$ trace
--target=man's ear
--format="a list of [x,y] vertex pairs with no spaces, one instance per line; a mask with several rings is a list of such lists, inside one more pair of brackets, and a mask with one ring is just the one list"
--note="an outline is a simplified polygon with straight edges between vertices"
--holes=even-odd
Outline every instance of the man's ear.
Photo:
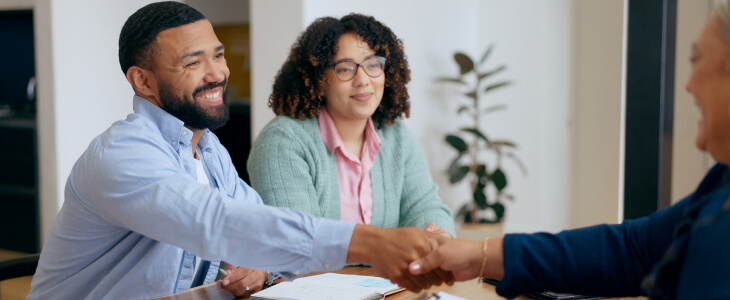
[[149,100],[153,102],[153,104],[158,97],[157,94],[157,88],[156,81],[151,71],[143,69],[137,66],[132,66],[127,70],[126,77],[128,81],[132,86],[136,94]]

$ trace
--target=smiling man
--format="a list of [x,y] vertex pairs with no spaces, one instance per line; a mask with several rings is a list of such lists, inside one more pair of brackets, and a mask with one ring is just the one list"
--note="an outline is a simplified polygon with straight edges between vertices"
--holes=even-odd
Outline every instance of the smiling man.
[[239,178],[227,152],[210,130],[222,126],[228,120],[228,108],[224,95],[229,74],[224,55],[225,48],[215,35],[211,24],[197,11],[185,4],[169,1],[147,5],[131,15],[120,32],[119,58],[122,69],[134,91],[133,104],[134,113],[119,121],[93,140],[74,166],[67,182],[63,207],[56,218],[42,251],[29,299],[141,299],[173,294],[215,280],[220,259],[253,269],[237,268],[218,285],[238,296],[250,294],[272,279],[261,269],[292,277],[314,271],[338,270],[348,263],[369,263],[376,273],[414,291],[453,279],[444,271],[415,277],[407,273],[408,263],[432,250],[433,235],[417,228],[382,229],[348,222],[320,219],[288,210],[263,205],[260,196]]

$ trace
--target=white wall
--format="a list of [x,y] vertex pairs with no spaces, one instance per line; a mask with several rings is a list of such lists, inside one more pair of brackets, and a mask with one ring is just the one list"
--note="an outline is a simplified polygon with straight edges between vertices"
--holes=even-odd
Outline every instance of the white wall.
[[285,62],[291,46],[303,28],[302,0],[277,1],[255,0],[250,0],[250,14],[251,60],[251,136],[253,140],[260,131],[275,115],[267,104],[275,76],[279,68]]
[[697,39],[710,13],[713,0],[677,0],[677,16],[675,66],[674,131],[672,169],[672,185],[671,196],[673,203],[680,200],[696,189],[699,183],[713,162],[709,155],[697,149],[694,142],[698,129],[697,123],[701,118],[699,110],[695,104],[693,96],[684,89],[691,72],[691,65],[689,61],[692,43]]
[[573,60],[573,71],[572,124],[573,146],[570,212],[571,217],[569,227],[573,228],[602,223],[616,223],[619,219],[619,201],[622,200],[619,182],[621,144],[620,140],[621,120],[623,27],[623,1],[574,1],[573,47],[575,54]]
[[148,0],[118,1],[113,2],[86,0],[37,0],[35,4],[36,14],[36,31],[38,94],[38,124],[40,175],[41,231],[42,240],[48,235],[51,224],[62,204],[65,182],[73,165],[94,137],[107,129],[112,122],[123,118],[132,111],[132,90],[121,71],[118,61],[118,39],[121,28],[128,16],[145,4],[152,2]]
[[571,1],[509,1],[491,0],[480,2],[480,52],[490,44],[496,45],[490,60],[492,65],[506,64],[508,68],[500,78],[512,80],[514,85],[488,95],[488,102],[508,105],[508,110],[491,114],[483,124],[492,137],[500,137],[515,141],[519,147],[517,153],[528,169],[528,177],[522,176],[517,167],[509,161],[504,164],[510,179],[509,191],[515,195],[515,201],[508,204],[504,231],[557,231],[567,226],[570,170],[570,134],[571,60],[573,53],[571,41]]

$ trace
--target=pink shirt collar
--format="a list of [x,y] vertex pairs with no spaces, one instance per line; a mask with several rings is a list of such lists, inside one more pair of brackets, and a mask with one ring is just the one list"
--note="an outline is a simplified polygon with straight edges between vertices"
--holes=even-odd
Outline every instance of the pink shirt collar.
[[[347,151],[344,151],[344,145],[335,125],[333,120],[324,106],[321,106],[319,114],[319,125],[320,133],[324,142],[330,153],[334,153],[337,148],[343,147],[343,151],[352,154]],[[380,151],[381,141],[375,129],[372,118],[368,118],[365,130],[366,132],[361,157],[365,157],[366,150],[371,150],[369,152],[373,158]]]

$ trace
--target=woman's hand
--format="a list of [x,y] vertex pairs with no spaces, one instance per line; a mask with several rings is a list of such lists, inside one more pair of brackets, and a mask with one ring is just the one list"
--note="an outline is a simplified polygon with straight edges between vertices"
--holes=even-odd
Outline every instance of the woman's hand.
[[230,265],[226,265],[226,269],[229,271],[229,275],[218,281],[217,285],[222,288],[227,290],[237,297],[242,297],[249,296],[254,293],[259,291],[263,288],[264,284],[268,279],[268,273],[264,271],[241,267],[237,267]]
[[432,223],[429,223],[425,229],[426,231],[434,233],[441,235],[445,237],[451,238],[452,236],[447,232],[436,225]]

